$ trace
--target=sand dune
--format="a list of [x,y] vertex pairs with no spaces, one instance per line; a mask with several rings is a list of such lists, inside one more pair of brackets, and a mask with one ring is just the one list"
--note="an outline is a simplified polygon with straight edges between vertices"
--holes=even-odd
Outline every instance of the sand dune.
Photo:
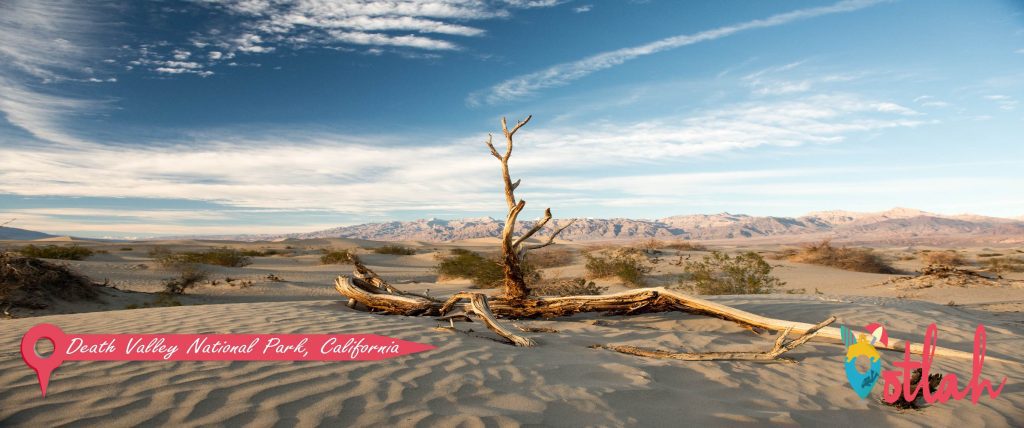
[[[59,304],[46,310],[18,313],[26,318],[0,320],[0,426],[101,425],[105,426],[156,425],[195,426],[251,424],[261,426],[666,426],[693,425],[958,426],[1018,426],[1024,411],[1024,365],[986,361],[983,379],[1010,377],[999,398],[936,404],[919,411],[899,411],[878,403],[879,386],[871,398],[862,401],[848,386],[842,366],[845,350],[841,344],[813,341],[790,353],[800,364],[769,364],[654,360],[587,348],[595,344],[633,345],[683,351],[769,349],[774,336],[754,333],[724,320],[676,313],[652,314],[628,317],[592,315],[516,323],[557,329],[558,333],[529,333],[541,346],[525,350],[498,343],[481,323],[457,324],[462,333],[434,329],[440,324],[431,318],[380,315],[350,310],[330,285],[336,275],[350,271],[351,265],[319,265],[319,248],[356,244],[345,240],[311,240],[231,245],[255,249],[292,247],[291,255],[254,258],[252,265],[239,268],[207,266],[220,285],[205,284],[178,299],[186,306],[121,310],[151,300],[171,272],[156,265],[146,253],[155,245],[180,250],[222,245],[199,241],[132,243],[130,251],[121,244],[88,244],[108,252],[67,264],[95,279],[106,279],[118,289],[104,289],[104,302]],[[976,324],[988,327],[988,355],[1023,362],[1019,352],[1024,325],[1021,313],[1024,288],[1004,284],[985,288],[932,287],[908,293],[882,284],[898,275],[867,274],[773,259],[774,272],[788,283],[786,289],[806,289],[804,295],[717,296],[710,299],[771,317],[814,323],[835,314],[841,323],[859,329],[871,322],[883,322],[893,336],[921,342],[927,324],[939,324],[939,345],[970,352]],[[54,323],[69,333],[372,333],[432,344],[436,350],[378,362],[66,362],[53,376],[46,399],[41,399],[35,375],[22,361],[17,349],[22,334],[36,323]],[[457,244],[428,245],[412,256],[383,255],[360,249],[361,257],[382,275],[406,290],[443,296],[469,287],[467,280],[437,282],[433,247],[443,250]],[[666,252],[652,275],[652,286],[673,281],[680,268],[668,262],[681,256],[701,257],[701,252]],[[970,361],[938,360],[934,371],[970,378]],[[547,269],[568,276],[584,273],[581,259],[571,265]],[[598,280],[615,292],[625,288],[615,279]],[[244,288],[223,283],[226,277],[252,282]],[[886,369],[903,354],[884,352]],[[487,239],[473,245],[457,245],[494,251]],[[918,261],[899,261],[900,270],[918,268]],[[282,281],[267,280],[270,273]]]
[[[569,319],[523,322],[559,329],[559,333],[534,335],[542,345],[533,349],[515,348],[473,335],[432,330],[437,323],[429,319],[376,315],[349,310],[339,301],[213,305],[54,316],[5,321],[0,343],[6,351],[16,349],[22,331],[39,322],[51,322],[72,333],[375,333],[436,345],[434,351],[378,362],[66,362],[54,375],[46,398],[41,400],[35,377],[14,351],[0,355],[0,378],[4,405],[0,407],[0,426],[51,426],[70,421],[83,425],[231,425],[460,426],[516,426],[526,424],[561,426],[663,426],[683,424],[747,425],[930,426],[939,421],[948,426],[970,426],[982,421],[991,426],[1009,426],[1018,422],[1024,405],[1024,369],[1005,364],[985,363],[986,377],[1010,376],[1007,387],[997,399],[985,398],[976,406],[967,401],[936,404],[923,411],[897,412],[872,400],[860,400],[844,383],[841,345],[812,342],[793,354],[803,362],[795,365],[730,362],[689,362],[650,360],[585,347],[597,343],[634,344],[684,350],[711,349],[760,349],[770,344],[771,336],[759,337],[726,321],[682,314],[662,314],[627,317],[582,316]],[[893,335],[921,335],[926,325],[941,316],[940,345],[969,350],[975,323],[982,321],[989,327],[989,355],[1018,359],[1022,323],[930,304],[865,298],[838,304],[800,295],[796,297],[723,298],[718,301],[772,316],[813,322],[835,313],[845,324],[860,325],[882,320],[893,326]],[[969,361],[939,361],[938,371],[969,374]],[[895,360],[899,355],[886,352],[884,359]]]

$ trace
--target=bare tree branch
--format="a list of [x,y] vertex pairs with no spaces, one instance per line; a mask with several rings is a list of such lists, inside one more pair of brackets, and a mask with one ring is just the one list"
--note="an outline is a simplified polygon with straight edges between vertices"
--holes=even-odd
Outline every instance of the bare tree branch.
[[518,247],[529,238],[544,227],[548,221],[552,218],[550,208],[546,208],[543,219],[538,220],[532,228],[523,235],[514,241],[513,247]]
[[500,161],[504,160],[502,158],[494,147],[492,142],[493,138],[491,134],[488,134],[488,138],[485,142],[485,143],[488,147],[489,148],[492,155]]

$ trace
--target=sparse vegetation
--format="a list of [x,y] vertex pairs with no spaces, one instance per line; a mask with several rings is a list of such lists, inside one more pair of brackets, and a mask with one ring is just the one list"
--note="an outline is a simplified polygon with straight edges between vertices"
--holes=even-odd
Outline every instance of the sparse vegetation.
[[786,253],[784,257],[791,261],[827,266],[851,271],[888,274],[897,273],[883,258],[868,248],[844,247],[831,246],[830,241],[826,240],[819,243],[807,245],[797,251]]
[[681,251],[707,251],[708,249],[706,246],[688,241],[682,240],[673,242],[664,245],[664,248],[676,250]]
[[374,248],[373,252],[378,254],[401,255],[412,255],[416,254],[416,250],[412,248],[405,247],[397,245],[387,245],[382,247]]
[[252,263],[251,257],[245,255],[237,249],[222,247],[199,252],[188,252],[174,253],[167,251],[166,253],[160,252],[156,261],[166,268],[173,268],[181,266],[197,264],[203,264],[230,267],[241,267],[246,266]]
[[209,272],[204,270],[195,264],[182,264],[177,266],[178,270],[178,277],[166,280],[164,283],[165,292],[168,294],[183,294],[185,290],[194,287],[209,276]]
[[276,249],[254,250],[256,249],[246,249],[242,250],[237,250],[241,255],[249,257],[266,257],[275,255],[284,254],[285,253],[281,251]]
[[596,278],[617,277],[627,285],[634,287],[643,287],[646,283],[646,275],[651,272],[652,268],[646,265],[645,257],[637,249],[623,248],[613,251],[608,256],[592,253],[585,253],[586,263],[585,267],[589,278]]
[[639,243],[636,247],[647,254],[655,255],[660,253],[659,249],[664,247],[664,243],[656,238],[650,238]]
[[922,252],[921,259],[925,264],[931,265],[935,264],[939,265],[956,266],[967,264],[967,260],[960,254],[953,250],[948,250],[946,251],[934,251]]
[[528,253],[528,260],[531,266],[538,269],[542,269],[565,266],[571,264],[574,260],[576,256],[575,252],[570,249],[562,247],[549,247]]
[[29,244],[18,251],[25,257],[50,259],[73,260],[82,260],[92,255],[94,251],[77,245],[63,246],[51,245],[37,246]]
[[94,284],[86,277],[65,266],[30,257],[19,256],[12,253],[0,253],[0,307],[20,307],[34,309],[45,308],[54,299],[70,301],[88,299],[94,299],[97,295]]
[[440,279],[451,278],[463,278],[470,279],[476,288],[493,288],[501,286],[503,279],[503,271],[500,263],[496,261],[469,250],[457,248],[451,250],[451,255],[441,259],[435,269]]
[[984,264],[987,270],[998,273],[1011,272],[1024,272],[1024,259],[1012,257],[993,257],[995,258],[990,258],[984,261]]
[[[488,257],[466,249],[457,248],[451,250],[449,256],[440,258],[439,262],[435,269],[440,279],[455,278],[471,279],[474,288],[496,288],[502,285],[504,278],[503,269],[500,261],[495,257]],[[540,275],[531,263],[521,263],[520,267],[527,284],[536,284],[540,279]]]
[[759,254],[753,252],[745,252],[732,257],[725,253],[714,250],[711,254],[704,256],[701,261],[686,261],[684,269],[686,274],[680,281],[681,286],[699,294],[710,295],[733,294],[768,294],[786,284],[771,274],[772,268]]
[[335,250],[326,250],[321,250],[325,253],[320,259],[320,264],[341,264],[352,263],[355,259],[356,255],[347,249]]
[[134,249],[131,247],[123,247],[119,249],[121,250],[119,251],[131,251]]
[[599,286],[592,281],[588,281],[583,278],[558,278],[550,280],[545,279],[536,284],[531,286],[532,293],[536,295],[559,296],[588,295],[600,295],[607,291],[608,287]]

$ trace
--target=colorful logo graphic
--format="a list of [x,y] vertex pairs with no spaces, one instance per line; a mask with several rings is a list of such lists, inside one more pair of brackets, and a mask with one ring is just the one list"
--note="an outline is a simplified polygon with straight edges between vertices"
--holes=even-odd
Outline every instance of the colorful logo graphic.
[[[871,332],[870,340],[863,332],[856,339],[853,332],[845,326],[841,326],[841,336],[847,351],[844,365],[846,374],[852,388],[862,399],[866,398],[879,378],[881,371],[881,357],[873,344],[877,343],[888,344],[888,336],[883,326],[875,322],[866,326],[866,330]],[[868,358],[870,363],[867,371],[861,373],[856,364],[858,357]]]

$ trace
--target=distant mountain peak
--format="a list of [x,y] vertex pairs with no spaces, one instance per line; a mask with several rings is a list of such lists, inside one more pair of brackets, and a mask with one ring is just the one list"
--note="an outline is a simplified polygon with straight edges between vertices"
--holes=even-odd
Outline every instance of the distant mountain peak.
[[[1024,243],[1024,221],[972,215],[944,216],[914,209],[897,207],[886,211],[870,213],[839,210],[813,212],[800,217],[755,216],[729,213],[680,215],[651,220],[617,218],[609,219],[579,218],[559,238],[570,241],[621,240],[654,238],[668,240],[684,239],[701,240],[721,240],[759,238],[773,239],[779,242],[805,242],[824,239],[879,243],[952,242],[973,242]],[[264,235],[258,238],[268,240],[286,238],[304,239],[345,238],[387,241],[450,241],[499,236],[505,221],[487,217],[445,220],[433,218],[414,221],[360,224],[312,232],[283,235]],[[538,236],[545,236],[571,220],[555,218]],[[519,221],[517,226],[520,231],[528,229],[534,221]],[[232,239],[238,237],[217,237],[217,239]]]

